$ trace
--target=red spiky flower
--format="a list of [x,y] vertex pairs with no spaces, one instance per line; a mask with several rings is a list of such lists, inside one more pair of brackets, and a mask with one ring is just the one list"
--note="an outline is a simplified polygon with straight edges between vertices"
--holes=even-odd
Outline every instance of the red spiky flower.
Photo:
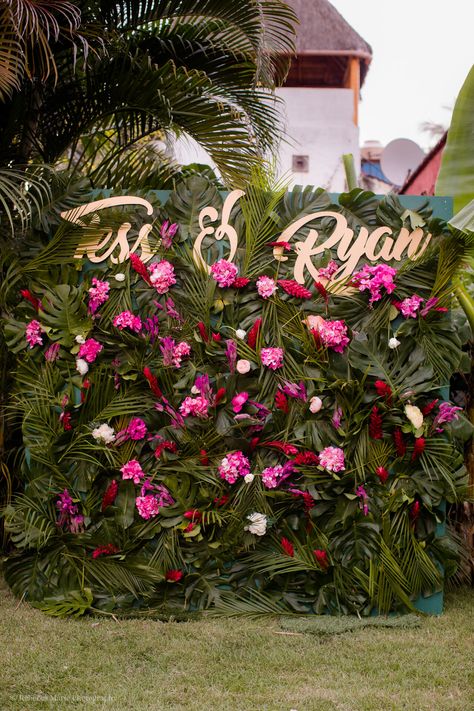
[[152,373],[149,367],[145,367],[143,370],[143,374],[146,379],[147,380],[151,390],[156,397],[161,398],[163,394],[158,384],[157,378]]
[[316,281],[315,280],[314,285],[320,295],[322,296],[326,303],[328,302],[329,298],[328,292],[324,286],[321,282]]
[[233,287],[238,289],[243,288],[249,284],[250,283],[250,279],[245,277],[237,277],[232,284]]
[[311,299],[312,295],[310,291],[295,281],[291,280],[280,279],[277,284],[288,294],[297,298],[304,299]]
[[165,576],[165,580],[168,582],[179,582],[183,577],[183,573],[181,570],[177,569],[171,569],[166,572]]
[[248,335],[247,341],[250,348],[255,349],[258,336],[261,326],[262,322],[262,318],[257,318],[255,322],[249,332]]
[[384,467],[380,466],[376,468],[376,474],[382,484],[385,484],[389,477],[389,471]]
[[393,434],[393,438],[396,449],[397,455],[402,458],[406,453],[406,444],[404,440],[403,434],[400,428],[396,428]]
[[283,549],[284,552],[291,557],[294,557],[294,547],[292,543],[285,537],[281,537],[281,545]]
[[293,460],[294,465],[307,466],[319,466],[319,458],[314,452],[310,451],[304,451],[297,454]]
[[268,441],[266,442],[260,443],[259,447],[266,447],[276,449],[282,451],[286,456],[295,455],[298,453],[298,449],[293,445],[284,442],[278,441]]
[[376,380],[374,384],[378,395],[385,398],[388,405],[391,406],[392,402],[392,389],[388,384],[381,380]]
[[116,480],[112,480],[105,492],[102,499],[101,511],[104,512],[107,507],[113,504],[116,498],[118,491],[118,483]]
[[425,438],[421,437],[417,437],[419,438],[415,438],[414,447],[411,459],[412,463],[413,462],[420,457],[423,452],[424,452],[426,444]]
[[372,409],[370,416],[369,423],[369,434],[370,438],[375,440],[382,439],[383,435],[382,426],[382,417],[376,404]]
[[20,293],[22,297],[30,302],[34,308],[37,313],[41,307],[41,301],[37,298],[27,289],[22,289]]
[[201,321],[197,323],[197,327],[201,336],[202,340],[206,343],[209,342],[209,336],[206,329],[205,324]]
[[275,397],[275,405],[276,409],[280,410],[286,414],[289,412],[288,400],[285,394],[281,390],[277,390]]
[[145,282],[151,286],[151,283],[148,271],[145,265],[141,259],[135,254],[131,253],[129,257],[130,263],[135,272],[140,275]]
[[439,399],[438,398],[433,400],[426,405],[422,408],[422,412],[423,416],[427,416],[434,410],[437,405],[439,401]]
[[323,570],[327,569],[327,568],[329,564],[327,553],[325,550],[317,549],[313,551],[316,560],[320,566]]

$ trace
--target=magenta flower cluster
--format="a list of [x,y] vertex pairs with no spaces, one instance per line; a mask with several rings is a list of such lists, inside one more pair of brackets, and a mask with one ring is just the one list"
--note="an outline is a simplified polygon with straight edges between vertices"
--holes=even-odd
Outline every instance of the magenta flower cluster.
[[201,395],[199,395],[193,398],[188,396],[184,400],[178,409],[183,417],[191,416],[203,419],[207,419],[209,414],[208,409],[210,404],[208,400]]
[[350,340],[347,334],[347,326],[343,320],[333,320],[335,321],[321,319],[317,327],[317,332],[323,345],[326,347],[331,349],[338,353],[343,353],[346,346],[349,344]]
[[278,465],[265,468],[262,472],[262,480],[265,487],[269,489],[275,488],[294,471],[292,463],[288,462],[284,465]]
[[131,311],[127,310],[120,313],[114,317],[113,321],[113,325],[120,330],[125,330],[123,329],[128,328],[132,331],[137,333],[141,331],[142,327],[142,322],[140,317],[134,315]]
[[168,292],[171,286],[172,286],[176,283],[176,279],[173,265],[169,261],[163,260],[157,263],[153,263],[148,267],[149,277],[151,283],[159,294],[164,294]]
[[36,320],[32,320],[27,324],[25,334],[26,332],[26,339],[30,349],[31,349],[36,345],[42,345],[43,343],[42,337],[43,331],[40,323]]
[[244,477],[250,473],[250,463],[248,458],[244,455],[242,451],[236,451],[225,456],[222,460],[218,468],[218,472],[221,478],[231,484],[235,483],[239,477]]
[[358,272],[353,275],[352,282],[361,292],[367,290],[370,292],[370,297],[369,304],[372,304],[383,297],[382,288],[387,294],[391,294],[395,290],[396,286],[393,280],[397,272],[397,270],[385,264],[379,264],[374,266],[366,265]]
[[88,310],[90,314],[95,314],[100,307],[102,305],[107,301],[109,297],[110,285],[108,281],[102,281],[94,277],[92,279],[92,286],[88,289],[89,299]]
[[211,266],[211,275],[217,283],[219,287],[223,288],[232,286],[238,274],[238,267],[233,263],[224,259],[220,259]]
[[135,484],[139,484],[145,476],[145,473],[142,468],[138,460],[131,460],[125,464],[121,468],[122,477],[125,481],[127,479],[132,479]]
[[85,360],[89,363],[93,363],[99,354],[103,349],[103,345],[93,338],[89,338],[79,347],[78,357]]
[[345,470],[345,461],[344,452],[341,448],[330,446],[323,449],[320,453],[319,457],[320,465],[328,471],[337,473],[337,472]]
[[260,356],[262,364],[272,370],[276,370],[282,367],[284,358],[284,352],[282,348],[276,347],[261,348]]

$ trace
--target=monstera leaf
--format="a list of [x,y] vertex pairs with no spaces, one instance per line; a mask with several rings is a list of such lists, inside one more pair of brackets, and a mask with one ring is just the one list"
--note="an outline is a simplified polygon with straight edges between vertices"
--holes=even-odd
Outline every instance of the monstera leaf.
[[433,376],[433,369],[430,365],[425,363],[425,356],[420,346],[399,347],[395,352],[388,347],[386,333],[360,333],[354,337],[351,343],[348,354],[349,363],[360,372],[387,382],[396,390],[401,388],[419,393],[430,389]]
[[83,294],[81,289],[65,284],[60,284],[54,288],[46,291],[42,302],[41,323],[48,330],[48,334],[51,339],[67,347],[72,347],[76,335],[89,331],[91,326],[91,322],[87,315],[86,307],[83,303]]
[[222,199],[215,186],[210,183],[208,179],[195,175],[190,177],[178,185],[175,192],[171,193],[170,197],[166,205],[166,209],[169,219],[180,224],[180,233],[183,240],[196,237],[200,230],[199,225],[199,214],[202,209],[209,206],[213,206],[219,211],[222,205]]

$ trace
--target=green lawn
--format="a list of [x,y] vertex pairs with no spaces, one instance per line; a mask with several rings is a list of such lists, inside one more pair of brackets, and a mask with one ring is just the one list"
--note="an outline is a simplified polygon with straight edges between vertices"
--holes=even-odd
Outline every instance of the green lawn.
[[17,601],[3,588],[0,592],[0,607],[2,616],[0,708],[4,711],[51,709],[58,711],[73,709],[155,710],[236,711],[290,710],[305,711],[388,711],[392,709],[468,711],[474,709],[473,651],[474,647],[474,590],[448,595],[445,615],[440,618],[427,618],[418,629],[367,629],[330,637],[284,632],[276,620],[217,619],[180,623],[129,620],[117,622],[111,619],[55,620]]

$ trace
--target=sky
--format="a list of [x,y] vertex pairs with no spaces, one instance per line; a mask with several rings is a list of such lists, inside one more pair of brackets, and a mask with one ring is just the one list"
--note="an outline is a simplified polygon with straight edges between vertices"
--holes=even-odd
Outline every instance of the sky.
[[441,123],[448,127],[456,97],[474,61],[474,0],[331,0],[332,4],[364,39],[372,46],[373,58],[362,91],[359,118],[361,145],[367,140],[380,140],[383,145],[398,137],[413,139],[425,149],[437,142],[419,128],[424,121]]

